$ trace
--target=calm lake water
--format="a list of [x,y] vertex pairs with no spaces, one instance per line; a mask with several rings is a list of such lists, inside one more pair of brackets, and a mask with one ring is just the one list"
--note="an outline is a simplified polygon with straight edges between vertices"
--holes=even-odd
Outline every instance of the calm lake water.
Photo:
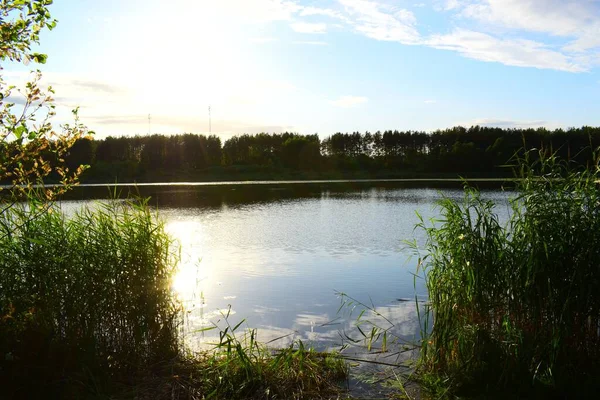
[[[363,183],[354,185],[339,183],[331,185],[273,184],[256,186],[228,185],[219,188],[184,186],[155,186],[137,189],[152,197],[151,204],[156,205],[168,231],[180,243],[182,259],[174,287],[188,309],[185,327],[189,342],[194,345],[214,340],[212,332],[195,332],[213,324],[226,327],[224,315],[229,314],[228,321],[232,326],[245,319],[244,327],[257,328],[259,340],[266,342],[276,339],[273,346],[284,346],[297,338],[321,348],[338,347],[362,336],[354,326],[362,305],[340,307],[343,293],[377,310],[381,316],[369,311],[364,315],[384,327],[390,327],[383,317],[395,322],[392,332],[403,340],[413,341],[419,334],[415,297],[422,303],[428,299],[423,280],[414,278],[417,259],[402,241],[415,239],[422,244],[423,232],[413,230],[418,221],[416,211],[426,219],[439,215],[434,203],[443,196],[461,198],[461,189],[412,188],[392,183]],[[89,187],[82,187],[76,195],[88,199],[64,201],[63,207],[74,209],[99,196]],[[487,190],[484,196],[498,201],[500,214],[506,215],[506,193],[500,190]]]

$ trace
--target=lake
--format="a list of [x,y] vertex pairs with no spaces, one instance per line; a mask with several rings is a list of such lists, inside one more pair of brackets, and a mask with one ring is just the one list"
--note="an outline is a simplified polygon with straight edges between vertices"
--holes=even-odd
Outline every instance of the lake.
[[[432,188],[430,182],[417,185],[398,182],[355,182],[339,181],[326,183],[270,183],[262,185],[233,184],[215,185],[147,185],[134,189],[144,196],[150,196],[169,232],[181,247],[181,261],[173,288],[184,302],[187,316],[184,327],[188,341],[194,347],[214,340],[215,331],[197,332],[216,323],[222,328],[226,327],[225,315],[232,326],[245,319],[244,327],[257,328],[259,340],[280,347],[298,338],[319,348],[338,348],[343,345],[351,345],[362,336],[354,325],[364,303],[373,309],[363,316],[387,328],[390,320],[395,324],[390,330],[402,342],[412,342],[419,337],[419,323],[416,306],[428,300],[423,280],[415,277],[417,258],[403,241],[415,239],[423,244],[423,232],[413,230],[418,222],[417,212],[426,220],[439,215],[434,204],[443,196],[460,199],[463,190],[450,188]],[[76,208],[108,193],[107,189],[84,185],[71,195],[86,200],[66,200],[61,205],[69,209]],[[506,200],[508,195],[503,190],[485,190],[485,197],[498,201],[500,214],[507,215]],[[340,297],[341,291],[352,298]]]

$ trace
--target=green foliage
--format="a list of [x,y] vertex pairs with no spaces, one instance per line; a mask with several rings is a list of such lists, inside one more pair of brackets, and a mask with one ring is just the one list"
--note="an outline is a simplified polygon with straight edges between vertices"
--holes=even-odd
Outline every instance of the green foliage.
[[41,63],[45,63],[47,55],[30,52],[32,44],[39,43],[39,36],[42,30],[47,29],[52,30],[56,25],[56,20],[52,19],[51,15],[47,7],[52,4],[53,0],[1,0],[0,5],[0,60],[22,61],[26,62],[30,60]]
[[16,204],[1,214],[0,221],[0,378],[4,394],[19,397],[22,392],[31,397],[42,394],[52,397],[78,397],[77,393],[112,391],[114,385],[135,382],[137,376],[146,374],[153,364],[176,357],[178,351],[177,328],[179,307],[172,299],[170,284],[177,258],[171,240],[146,206],[129,201],[100,205],[94,210],[85,209],[71,217],[65,217],[58,208],[34,202],[27,205]]
[[[344,134],[340,133],[321,139],[316,135],[301,135],[292,133],[245,135],[234,136],[222,143],[218,137],[191,134],[124,137],[109,137],[103,140],[93,141],[72,150],[67,158],[72,165],[79,163],[92,165],[92,169],[81,177],[83,181],[93,182],[160,181],[193,181],[265,179],[411,178],[416,177],[438,178],[447,177],[455,178],[458,174],[472,178],[511,177],[511,171],[506,165],[511,155],[523,147],[528,150],[538,148],[584,166],[594,164],[589,146],[600,146],[600,128],[584,127],[566,130],[526,129],[503,129],[474,126],[469,128],[457,127],[433,132],[393,131]],[[252,170],[258,173],[241,173]]]
[[[37,70],[23,89],[8,85],[0,74],[0,183],[9,184],[9,192],[13,195],[34,195],[51,201],[75,184],[86,166],[80,165],[70,169],[64,165],[64,158],[75,141],[90,134],[84,126],[79,123],[77,110],[73,111],[75,121],[74,125],[64,125],[62,134],[55,132],[51,122],[55,114],[52,88],[43,89],[40,84],[41,72]],[[52,0],[1,0],[0,5],[0,60],[27,63],[31,61],[44,64],[48,56],[31,52],[31,45],[39,43],[40,33],[45,29],[53,29],[56,24],[48,9]],[[52,174],[61,185],[53,189],[39,188],[32,194],[33,185],[43,185],[44,179]],[[16,97],[24,103],[19,107],[15,107]]]
[[319,142],[317,138],[312,140],[306,137],[291,137],[284,142],[282,146],[281,158],[284,165],[287,167],[298,170],[303,170],[318,169],[319,167],[321,154],[320,153]]
[[553,388],[561,393],[577,396],[590,393],[590,387],[597,387],[597,375],[600,371],[600,230],[600,193],[598,168],[577,170],[564,160],[538,152],[529,152],[518,162],[521,180],[518,184],[516,198],[511,201],[511,217],[505,225],[500,222],[493,203],[482,198],[478,192],[467,188],[463,202],[445,199],[440,202],[442,219],[432,226],[420,224],[427,234],[426,256],[419,262],[425,273],[431,306],[421,313],[425,323],[425,330],[420,359],[422,371],[435,376],[452,390],[475,388],[479,391],[503,389],[515,392],[538,386]]

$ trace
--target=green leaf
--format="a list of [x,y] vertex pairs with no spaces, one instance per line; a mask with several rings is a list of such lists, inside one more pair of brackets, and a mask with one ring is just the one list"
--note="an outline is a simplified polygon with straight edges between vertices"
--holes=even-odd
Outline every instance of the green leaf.
[[42,64],[45,64],[47,60],[47,55],[45,54],[37,53],[33,53],[32,52],[31,57],[35,62]]
[[15,128],[13,133],[15,136],[17,140],[21,140],[23,136],[24,133],[26,132],[27,128],[25,125],[21,125]]
[[216,329],[218,327],[214,326],[211,326],[213,327],[207,327],[195,330],[192,332],[197,333],[204,332]]
[[245,322],[245,319],[244,319],[238,323],[232,330],[232,332],[234,332],[238,329],[241,324]]

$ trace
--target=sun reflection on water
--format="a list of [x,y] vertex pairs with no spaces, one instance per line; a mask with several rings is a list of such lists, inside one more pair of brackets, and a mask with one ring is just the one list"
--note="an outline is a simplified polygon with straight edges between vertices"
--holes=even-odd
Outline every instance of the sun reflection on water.
[[176,245],[180,246],[180,258],[177,270],[172,282],[172,287],[179,299],[183,302],[186,309],[197,307],[196,300],[204,295],[204,289],[208,287],[207,282],[211,281],[211,269],[209,263],[202,258],[200,244],[203,243],[202,237],[203,233],[202,225],[197,221],[172,220],[167,223],[166,228],[167,232],[176,240]]

